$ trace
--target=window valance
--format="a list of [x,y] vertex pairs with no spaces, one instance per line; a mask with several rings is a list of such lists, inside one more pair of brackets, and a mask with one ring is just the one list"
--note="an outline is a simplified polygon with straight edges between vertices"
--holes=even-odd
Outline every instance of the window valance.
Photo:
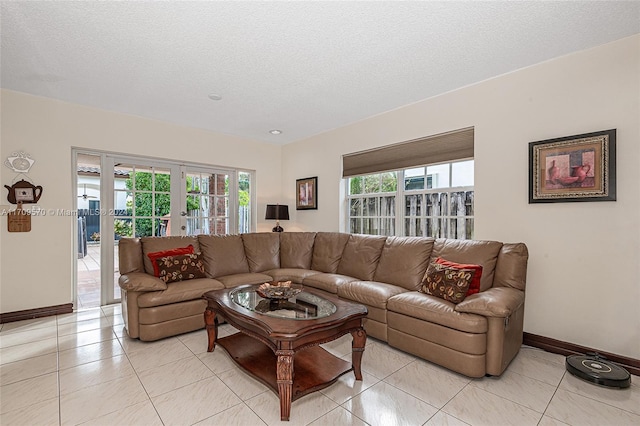
[[474,128],[471,127],[435,135],[364,151],[343,155],[343,177],[347,177],[407,168],[427,164],[432,164],[470,158],[474,157]]

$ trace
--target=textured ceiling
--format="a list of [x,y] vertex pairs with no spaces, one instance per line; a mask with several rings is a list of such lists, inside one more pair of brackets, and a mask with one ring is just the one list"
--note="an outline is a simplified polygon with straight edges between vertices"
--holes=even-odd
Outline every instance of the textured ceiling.
[[[528,2],[213,2],[108,2],[1,1],[1,84],[3,88],[273,143],[289,143],[467,85],[569,53],[640,33],[640,2],[594,1]],[[280,128],[284,133],[275,137],[267,131]],[[214,102],[207,97],[214,92],[223,98]]]

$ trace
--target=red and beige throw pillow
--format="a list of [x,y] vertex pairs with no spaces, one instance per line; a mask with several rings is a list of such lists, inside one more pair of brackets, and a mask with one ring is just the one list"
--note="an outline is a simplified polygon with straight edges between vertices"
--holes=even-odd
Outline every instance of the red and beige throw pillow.
[[200,254],[189,253],[191,254],[170,255],[155,259],[154,268],[157,267],[159,271],[158,278],[167,283],[187,280],[197,278],[205,278],[204,264]]
[[467,296],[477,293],[480,291],[481,280],[483,267],[481,265],[471,264],[462,264],[446,260],[439,257],[436,259],[436,263],[455,268],[460,269],[473,269],[475,272],[468,291],[466,295]]
[[155,252],[148,253],[147,255],[151,261],[154,269],[154,276],[159,277],[160,271],[156,260],[163,257],[170,256],[189,254],[194,254],[194,249],[193,245],[188,245],[190,246],[171,249]]
[[458,268],[441,264],[433,261],[429,265],[423,279],[420,289],[421,292],[446,300],[455,304],[462,302],[466,296],[475,273],[475,269],[468,269]]

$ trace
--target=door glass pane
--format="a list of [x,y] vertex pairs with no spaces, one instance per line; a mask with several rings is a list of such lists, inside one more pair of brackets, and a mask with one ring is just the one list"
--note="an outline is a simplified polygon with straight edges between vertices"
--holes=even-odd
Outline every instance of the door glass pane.
[[251,174],[247,172],[238,172],[238,188],[239,192],[238,196],[239,204],[238,229],[238,233],[246,233],[250,232],[251,226],[251,219],[250,215],[251,209],[251,199],[250,195],[251,185]]
[[114,226],[116,235],[127,236],[161,236],[172,235],[170,215],[171,206],[170,183],[170,170],[166,168],[160,168],[131,164],[117,164],[115,172],[116,176],[126,176],[124,187],[120,189],[116,179],[114,199],[119,217],[114,219]]
[[99,306],[101,302],[101,287],[102,283],[101,258],[102,248],[101,239],[104,235],[101,231],[100,195],[101,183],[101,160],[100,156],[85,154],[77,154],[77,187],[74,195],[77,201],[77,243],[76,266],[77,270],[76,293],[76,308],[90,308]]
[[[212,174],[196,172],[188,172],[186,176],[186,186],[187,192],[186,235],[211,234],[228,234],[229,206],[229,174],[217,173]],[[245,181],[245,207],[248,207],[248,188],[247,181]],[[246,174],[247,180],[250,176]]]
[[166,169],[158,168],[153,168],[154,173],[152,175],[154,186],[154,190],[157,192],[163,192],[170,193],[170,171]]

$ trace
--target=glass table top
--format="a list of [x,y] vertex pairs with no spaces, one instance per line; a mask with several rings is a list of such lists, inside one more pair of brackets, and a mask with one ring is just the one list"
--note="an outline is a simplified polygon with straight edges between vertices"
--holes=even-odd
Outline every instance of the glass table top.
[[240,289],[231,292],[231,297],[233,301],[243,307],[255,312],[273,317],[294,319],[299,320],[324,318],[336,312],[336,306],[331,302],[317,295],[303,291],[290,299],[267,299],[262,297],[256,293],[256,287]]

